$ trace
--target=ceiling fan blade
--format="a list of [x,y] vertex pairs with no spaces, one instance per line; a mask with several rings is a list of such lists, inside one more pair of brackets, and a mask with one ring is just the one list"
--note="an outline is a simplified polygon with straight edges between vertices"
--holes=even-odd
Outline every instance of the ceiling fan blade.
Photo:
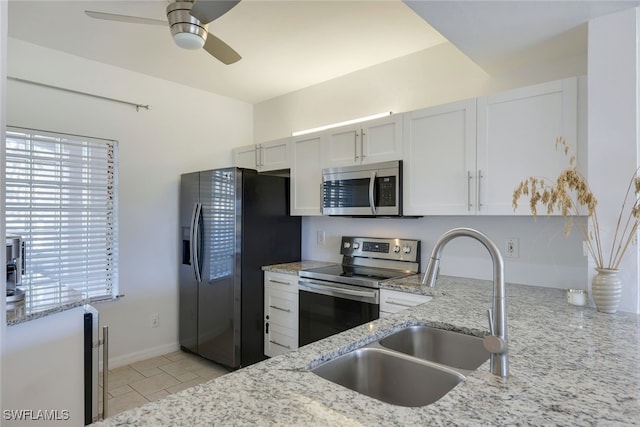
[[226,13],[240,2],[240,0],[233,1],[221,0],[196,0],[191,9],[190,14],[204,24],[208,24]]
[[85,14],[92,18],[112,21],[116,21],[130,23],[138,24],[155,25],[160,26],[167,27],[168,25],[167,21],[165,21],[147,18],[115,14],[92,11],[85,11]]
[[223,63],[227,65],[234,63],[240,60],[241,56],[233,49],[223,41],[217,37],[209,33],[206,40],[205,44],[203,48],[210,54],[219,60]]

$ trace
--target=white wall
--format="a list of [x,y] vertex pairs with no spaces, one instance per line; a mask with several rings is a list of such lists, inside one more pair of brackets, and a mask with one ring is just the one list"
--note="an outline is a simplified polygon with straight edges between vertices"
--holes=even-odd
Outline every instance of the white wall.
[[[137,112],[133,107],[21,83],[9,81],[7,91],[7,124],[118,140],[119,144],[120,292],[126,296],[118,301],[95,305],[100,312],[101,324],[110,326],[110,350],[112,367],[177,349],[178,329],[178,213],[179,181],[181,173],[231,165],[231,147],[252,143],[253,105],[48,49],[9,38],[8,75],[24,79],[149,105],[151,109]],[[153,313],[159,313],[159,328],[150,328],[150,318]]]
[[519,87],[567,77],[586,74],[586,56],[582,55],[551,64],[541,64],[535,69],[529,68],[498,77],[488,75],[450,43],[444,43],[434,47],[346,75],[339,78],[256,104],[255,109],[254,133],[258,142],[290,136],[292,131],[302,130],[386,111],[403,112]]
[[[359,236],[421,239],[422,250],[421,254],[422,272],[426,267],[432,246],[441,234],[454,227],[473,227],[485,233],[506,253],[506,238],[519,238],[519,258],[505,258],[505,278],[507,282],[559,288],[587,288],[587,259],[583,256],[580,235],[576,231],[567,238],[563,235],[564,219],[540,217],[536,220],[530,217],[428,217],[407,219],[308,217],[303,220],[303,240],[302,255],[304,259],[340,262],[339,248],[341,236]],[[487,250],[479,243],[471,239],[460,238],[449,243],[444,251],[440,266],[441,274],[488,279],[493,277],[492,263]],[[317,231],[325,231],[325,245],[317,244]]]
[[[47,317],[37,319],[6,328],[6,351],[2,354],[3,376],[3,393],[1,423],[3,427],[18,426],[46,426],[53,425],[84,426],[84,387],[83,308],[79,307]],[[36,411],[49,411],[47,416]],[[7,414],[3,411],[12,411]]]
[[[605,254],[609,253],[613,240],[613,235],[623,198],[632,174],[640,165],[638,145],[640,141],[638,126],[640,118],[640,84],[638,80],[640,69],[638,62],[640,47],[638,40],[640,33],[640,23],[639,10],[634,8],[592,20],[589,25],[589,72],[588,76],[589,104],[589,168],[591,189],[598,198],[598,216]],[[640,259],[637,245],[633,245],[628,251],[620,267],[623,285],[620,311],[640,312]]]
[[[5,198],[4,195],[4,171],[5,129],[6,103],[5,99],[6,79],[6,52],[8,35],[7,31],[8,13],[8,2],[0,2],[0,212],[4,213]],[[2,354],[4,346],[6,326],[6,305],[5,300],[0,300],[0,355]],[[6,293],[6,270],[5,251],[0,251],[0,288],[0,294]],[[0,402],[2,402],[2,382],[3,376],[2,367],[0,363]],[[5,235],[5,225],[4,221],[0,221],[0,236]]]

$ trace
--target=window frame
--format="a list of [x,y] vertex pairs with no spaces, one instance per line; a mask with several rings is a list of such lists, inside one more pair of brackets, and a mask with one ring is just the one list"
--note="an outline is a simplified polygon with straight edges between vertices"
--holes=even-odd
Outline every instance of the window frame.
[[70,288],[80,293],[85,301],[92,302],[116,299],[119,291],[118,256],[119,250],[118,215],[118,141],[70,134],[7,126],[6,132],[4,184],[5,194],[5,222],[7,235],[20,235],[25,243],[25,273],[19,287],[26,291],[25,309],[31,313],[62,306]]

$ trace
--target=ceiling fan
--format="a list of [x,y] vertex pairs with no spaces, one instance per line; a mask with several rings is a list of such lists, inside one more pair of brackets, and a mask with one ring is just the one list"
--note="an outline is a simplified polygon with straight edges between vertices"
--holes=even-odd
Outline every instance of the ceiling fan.
[[92,18],[130,23],[163,26],[169,26],[173,39],[178,46],[187,49],[203,49],[226,65],[234,63],[241,59],[240,55],[222,40],[208,32],[208,24],[223,15],[238,4],[240,0],[234,1],[210,0],[193,0],[191,1],[177,1],[169,3],[166,10],[167,21],[132,16],[90,11],[84,11],[88,16]]

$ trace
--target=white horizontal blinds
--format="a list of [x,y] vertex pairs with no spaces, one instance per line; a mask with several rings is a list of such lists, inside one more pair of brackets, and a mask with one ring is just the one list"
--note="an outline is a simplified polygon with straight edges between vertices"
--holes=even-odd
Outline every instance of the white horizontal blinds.
[[31,287],[31,307],[26,308],[33,310],[49,308],[63,303],[65,286],[81,291],[85,297],[94,300],[116,298],[118,289],[117,159],[117,142],[8,127],[6,142],[6,233],[23,236],[26,248],[26,271],[22,287]]

